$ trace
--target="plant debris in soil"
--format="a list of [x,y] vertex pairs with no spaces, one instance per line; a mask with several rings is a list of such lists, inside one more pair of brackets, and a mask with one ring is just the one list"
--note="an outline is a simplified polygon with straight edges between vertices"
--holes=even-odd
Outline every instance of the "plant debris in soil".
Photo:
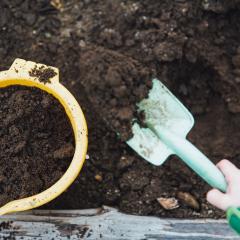
[[39,89],[20,86],[10,86],[5,88],[0,88],[0,102],[1,100],[0,110],[0,207],[10,201],[34,195],[43,191],[52,185],[63,175],[71,161],[74,153],[74,140],[72,128],[63,108],[59,102],[51,95]]
[[[99,207],[104,204],[116,207],[125,212],[144,215],[155,215],[163,217],[196,218],[194,217],[214,218],[225,217],[223,212],[212,207],[206,202],[206,193],[210,188],[183,163],[174,156],[158,168],[146,162],[129,149],[123,141],[129,137],[130,119],[135,116],[135,105],[146,93],[153,77],[159,78],[189,109],[193,113],[196,123],[188,138],[198,147],[215,163],[224,158],[228,158],[240,168],[240,150],[239,146],[240,130],[240,22],[240,0],[234,0],[212,1],[214,0],[182,1],[166,0],[161,1],[149,0],[144,1],[134,0],[99,1],[65,0],[61,1],[61,6],[52,5],[50,1],[35,1],[14,0],[0,2],[1,11],[0,22],[0,44],[1,70],[7,69],[17,57],[58,67],[61,74],[61,81],[74,95],[83,109],[87,119],[89,130],[89,156],[78,178],[65,193],[44,207],[55,209],[75,209]],[[180,207],[167,211],[157,202],[159,198],[176,198]],[[121,139],[116,134],[116,129],[120,129]]]
[[33,77],[36,77],[39,81],[45,83],[43,84],[49,83],[51,78],[53,78],[57,74],[52,68],[48,67],[40,66],[42,67],[37,67],[37,64],[34,68],[29,71],[29,75]]

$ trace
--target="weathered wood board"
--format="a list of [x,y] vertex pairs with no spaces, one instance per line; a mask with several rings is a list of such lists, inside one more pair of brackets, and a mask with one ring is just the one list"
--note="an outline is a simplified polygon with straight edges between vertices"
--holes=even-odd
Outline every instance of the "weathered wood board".
[[[95,240],[99,239],[108,240],[180,240],[187,239],[206,240],[219,239],[223,240],[228,239],[240,239],[228,226],[225,220],[212,220],[208,219],[198,220],[164,219],[153,217],[146,217],[123,214],[112,208],[104,207],[103,208],[86,210],[57,210],[52,211],[46,210],[36,210],[19,214],[6,215],[0,218],[0,239],[51,239],[80,239]],[[9,226],[3,227],[3,222],[13,221]]]

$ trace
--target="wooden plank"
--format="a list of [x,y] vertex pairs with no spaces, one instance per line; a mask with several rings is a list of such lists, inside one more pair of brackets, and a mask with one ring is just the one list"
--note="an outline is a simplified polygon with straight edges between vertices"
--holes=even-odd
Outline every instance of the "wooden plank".
[[[194,220],[172,219],[164,219],[153,217],[148,217],[129,215],[121,213],[115,209],[107,207],[87,210],[56,210],[52,211],[46,210],[36,210],[22,213],[3,216],[0,219],[0,239],[8,238],[11,239],[22,239],[26,240],[31,239],[80,239],[95,240],[99,239],[110,240],[182,240],[194,239],[198,240],[227,239],[240,239],[228,226],[225,220],[218,220],[202,219]],[[9,226],[3,227],[3,222],[13,221]]]

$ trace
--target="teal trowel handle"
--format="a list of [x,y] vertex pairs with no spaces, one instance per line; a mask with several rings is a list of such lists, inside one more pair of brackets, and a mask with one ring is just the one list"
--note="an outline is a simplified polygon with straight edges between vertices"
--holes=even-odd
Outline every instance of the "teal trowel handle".
[[191,168],[201,177],[209,184],[214,188],[221,190],[222,192],[226,192],[227,184],[223,175],[219,169],[200,151],[196,147],[183,137],[180,137],[173,133],[160,126],[154,126],[154,130],[155,132],[161,140],[163,142],[177,155]]
[[239,234],[240,234],[240,208],[233,207],[229,207],[231,208],[228,208],[227,213],[227,218],[230,226]]

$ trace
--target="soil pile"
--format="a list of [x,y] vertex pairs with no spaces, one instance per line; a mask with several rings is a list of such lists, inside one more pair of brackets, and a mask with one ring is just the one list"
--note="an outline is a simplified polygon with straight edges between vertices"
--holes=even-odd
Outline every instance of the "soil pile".
[[[240,33],[240,0],[200,0],[196,1],[184,0],[178,1],[132,0],[100,1],[92,0],[42,1],[14,0],[0,2],[1,9],[0,24],[0,47],[1,69],[7,69],[16,57],[20,57],[60,68],[61,80],[75,96],[86,114],[89,130],[89,158],[85,163],[81,174],[68,191],[45,207],[73,209],[98,207],[103,204],[118,207],[123,211],[136,214],[153,215],[172,217],[224,217],[224,213],[213,208],[206,202],[205,195],[210,188],[178,159],[172,158],[161,167],[155,167],[147,163],[139,157],[116,136],[115,127],[120,128],[122,139],[129,138],[129,120],[135,115],[134,104],[145,95],[152,77],[156,77],[165,83],[174,94],[178,96],[194,115],[196,123],[188,138],[216,163],[222,158],[229,158],[239,166],[240,110]],[[179,207],[167,211],[157,202],[158,198],[177,198]],[[199,204],[189,204],[196,200]]]
[[70,123],[61,104],[51,95],[36,88],[17,86],[12,86],[5,88],[0,88],[0,130],[1,128],[0,137],[0,207],[9,201],[34,195],[46,189],[52,185],[63,175],[71,161],[74,153],[74,138]]

